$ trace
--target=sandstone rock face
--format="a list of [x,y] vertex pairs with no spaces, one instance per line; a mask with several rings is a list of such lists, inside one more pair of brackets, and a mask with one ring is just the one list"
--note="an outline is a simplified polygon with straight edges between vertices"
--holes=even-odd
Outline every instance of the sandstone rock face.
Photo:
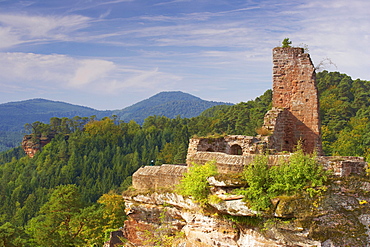
[[305,53],[303,48],[296,48],[292,47],[284,48],[278,47],[273,49],[273,112],[266,114],[278,118],[276,122],[279,126],[275,127],[268,123],[268,118],[264,125],[268,129],[274,129],[273,136],[276,137],[274,142],[272,148],[280,151],[292,151],[300,139],[303,143],[303,147],[306,152],[311,153],[317,151],[320,155],[322,151],[320,132],[320,124],[318,94],[316,84],[316,78],[315,69],[310,58],[309,54]]
[[32,135],[25,135],[22,141],[22,143],[21,145],[26,154],[31,158],[47,144],[50,143],[54,136],[55,135],[51,134],[47,136],[36,136],[36,137]]
[[[137,246],[150,246],[150,240],[159,239],[164,235],[173,236],[178,236],[174,246],[218,246],[235,247],[248,246],[252,247],[271,246],[324,246],[339,247],[343,246],[362,247],[370,246],[370,196],[369,192],[370,180],[358,177],[334,178],[326,190],[321,195],[316,197],[302,196],[278,197],[274,203],[275,207],[269,212],[256,212],[252,210],[239,198],[229,198],[218,203],[212,203],[207,208],[203,208],[189,198],[173,193],[161,193],[141,194],[130,196],[124,196],[126,203],[126,211],[128,218],[123,229],[124,237]],[[215,178],[211,178],[212,187],[211,191],[215,193],[226,188],[237,187],[238,183],[227,181],[223,182]]]

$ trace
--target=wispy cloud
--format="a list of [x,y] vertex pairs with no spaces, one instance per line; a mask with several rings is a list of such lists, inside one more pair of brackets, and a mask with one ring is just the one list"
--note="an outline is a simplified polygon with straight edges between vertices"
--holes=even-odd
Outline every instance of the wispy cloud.
[[1,39],[5,38],[5,43],[1,42],[1,48],[9,47],[23,43],[37,42],[69,40],[69,35],[75,31],[79,30],[88,26],[91,19],[87,17],[77,15],[63,16],[41,16],[14,14],[0,14],[0,36]]
[[76,1],[70,8],[68,12],[74,12],[83,10],[92,9],[106,5],[108,5],[108,6],[122,3],[127,2],[131,2],[135,0],[83,0],[81,1]]
[[112,62],[103,60],[95,59],[86,59],[78,62],[79,66],[77,68],[73,77],[68,84],[69,86],[79,88],[83,88],[87,86],[91,83],[95,81],[100,80],[105,77],[110,73],[114,72],[116,68],[115,64]]
[[171,0],[173,1],[168,1],[154,4],[153,6],[157,6],[168,5],[180,3],[186,2],[190,2],[193,0]]
[[0,91],[10,91],[35,89],[41,92],[46,91],[57,91],[61,89],[71,89],[103,94],[117,94],[127,89],[136,90],[149,90],[155,88],[160,84],[163,86],[167,83],[171,83],[177,80],[181,80],[181,77],[170,74],[171,73],[160,72],[158,68],[147,70],[120,65],[116,64],[111,61],[99,59],[78,59],[64,55],[44,55],[29,53],[0,53],[0,81],[10,81],[9,86],[4,86]]

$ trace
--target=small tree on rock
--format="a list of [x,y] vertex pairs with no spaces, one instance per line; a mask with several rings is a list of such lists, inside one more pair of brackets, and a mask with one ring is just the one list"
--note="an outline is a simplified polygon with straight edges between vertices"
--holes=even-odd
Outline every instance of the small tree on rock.
[[284,48],[291,47],[292,41],[289,40],[289,38],[285,38],[282,42],[282,48]]

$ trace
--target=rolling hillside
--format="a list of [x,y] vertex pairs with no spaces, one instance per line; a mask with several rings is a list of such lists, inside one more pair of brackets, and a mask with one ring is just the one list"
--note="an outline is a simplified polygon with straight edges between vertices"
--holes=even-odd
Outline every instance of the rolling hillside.
[[147,117],[153,115],[158,115],[173,118],[177,116],[189,118],[197,116],[205,110],[213,106],[218,105],[229,104],[222,102],[216,102],[203,100],[193,95],[177,91],[178,92],[162,92],[121,110],[113,110],[101,111],[91,108],[58,101],[54,101],[43,99],[33,99],[22,101],[0,104],[0,151],[2,151],[18,146],[24,133],[24,124],[38,121],[48,123],[51,117],[56,117],[60,118],[65,117],[71,118],[75,116],[88,117],[95,115],[98,119],[114,115],[118,116],[120,120],[127,122],[134,120],[141,125]]
[[152,115],[165,116],[170,118],[174,118],[178,116],[185,118],[189,118],[197,116],[201,114],[205,110],[216,105],[231,105],[233,104],[222,102],[206,101],[199,98],[190,94],[185,93],[178,91],[174,92],[162,92],[155,95],[145,100],[139,102],[133,105],[118,111],[114,111],[113,114],[117,115],[122,120],[126,122],[133,120],[140,124],[142,124],[145,118]]

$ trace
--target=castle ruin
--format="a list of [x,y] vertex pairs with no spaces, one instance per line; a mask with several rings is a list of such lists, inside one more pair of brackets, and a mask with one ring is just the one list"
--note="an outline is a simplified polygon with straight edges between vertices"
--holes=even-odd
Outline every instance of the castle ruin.
[[266,114],[263,127],[272,132],[269,142],[270,148],[280,151],[285,151],[292,152],[299,142],[301,142],[303,149],[306,153],[311,153],[316,152],[322,156],[322,150],[320,130],[319,105],[318,92],[316,84],[316,76],[315,69],[308,53],[305,53],[303,48],[288,47],[284,48],[278,47],[273,49],[273,96],[272,98],[273,108]]
[[[316,152],[319,156],[316,160],[327,169],[332,170],[335,176],[347,176],[351,174],[364,174],[367,163],[360,157],[335,157],[323,156],[322,149],[320,127],[318,92],[316,85],[316,78],[315,69],[308,53],[305,53],[303,48],[290,47],[284,48],[278,47],[273,49],[273,108],[265,114],[263,127],[270,135],[256,137],[237,135],[232,135],[215,138],[192,138],[189,143],[186,165],[203,164],[209,161],[215,161],[219,173],[229,174],[243,171],[244,167],[251,163],[256,155],[269,153],[269,161],[271,165],[276,164],[280,158],[289,158],[289,153],[293,152],[298,143],[301,143],[303,149],[307,154]],[[141,168],[133,174],[133,188],[138,189],[147,189],[167,187],[172,187],[179,182],[186,167],[178,165],[165,165],[156,169],[148,166]]]

